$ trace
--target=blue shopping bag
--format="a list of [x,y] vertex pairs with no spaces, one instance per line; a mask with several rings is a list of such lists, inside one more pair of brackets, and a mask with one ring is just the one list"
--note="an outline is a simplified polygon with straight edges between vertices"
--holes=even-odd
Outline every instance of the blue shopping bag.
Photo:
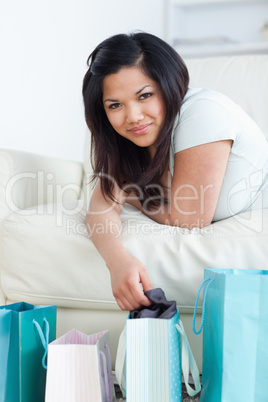
[[200,333],[203,327],[203,359],[202,388],[200,402],[268,402],[268,396],[267,386],[268,380],[268,271],[262,270],[220,269],[205,269],[204,281],[199,290],[196,305],[202,288],[204,288],[202,321],[200,329],[196,331],[195,326],[196,307],[193,322],[193,329],[196,334]]
[[0,402],[44,402],[45,390],[46,373],[45,366],[46,354],[45,345],[56,338],[56,306],[36,306],[23,302],[7,305],[0,306]]

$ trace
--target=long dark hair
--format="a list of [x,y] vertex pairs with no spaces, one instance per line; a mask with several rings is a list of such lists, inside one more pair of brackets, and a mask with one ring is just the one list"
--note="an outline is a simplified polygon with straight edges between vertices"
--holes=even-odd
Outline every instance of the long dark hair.
[[[90,55],[87,62],[89,68],[84,78],[83,85],[83,95],[86,121],[91,133],[91,159],[94,173],[93,178],[100,177],[102,193],[113,200],[114,181],[122,190],[127,183],[129,190],[133,184],[133,188],[143,204],[146,200],[149,208],[159,205],[161,201],[160,193],[157,189],[160,182],[168,163],[171,137],[175,119],[180,110],[181,105],[189,84],[189,77],[187,69],[182,59],[172,47],[158,37],[148,33],[138,32],[139,33],[119,34],[111,37],[101,42]],[[158,137],[156,144],[156,151],[152,160],[147,147],[140,147],[118,134],[110,124],[103,106],[102,91],[103,80],[108,75],[116,73],[124,67],[131,67],[136,66],[140,68],[144,74],[157,83],[161,92],[165,107],[165,120]]]

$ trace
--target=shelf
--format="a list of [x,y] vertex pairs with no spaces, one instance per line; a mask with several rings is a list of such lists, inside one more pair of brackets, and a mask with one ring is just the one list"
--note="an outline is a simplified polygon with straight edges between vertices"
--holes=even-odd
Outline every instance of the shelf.
[[199,45],[201,44],[193,45],[195,44],[187,45],[175,45],[174,47],[179,54],[184,58],[204,57],[217,56],[233,55],[246,54],[268,54],[268,42],[264,42],[248,43],[230,44],[218,45]]
[[268,0],[168,0],[166,14],[166,40],[184,56],[188,57],[218,55],[260,53],[268,53],[268,43],[262,31],[262,27],[268,22]]
[[180,6],[187,7],[203,5],[209,4],[211,5],[224,4],[228,5],[229,2],[229,4],[233,4],[237,3],[239,4],[243,3],[248,4],[265,3],[268,1],[266,0],[169,0],[172,5],[175,6]]

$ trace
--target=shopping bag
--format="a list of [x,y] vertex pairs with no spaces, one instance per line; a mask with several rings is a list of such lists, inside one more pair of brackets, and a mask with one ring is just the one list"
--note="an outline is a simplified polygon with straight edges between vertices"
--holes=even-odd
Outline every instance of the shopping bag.
[[205,269],[204,281],[200,288],[197,296],[196,305],[202,288],[204,288],[203,305],[203,314],[199,330],[195,330],[196,307],[193,321],[193,328],[195,333],[200,333],[203,327],[203,362],[201,402],[268,402],[267,386],[268,382],[268,284],[268,271],[258,270],[226,269]]
[[47,372],[46,393],[45,402],[112,402],[114,397],[113,388],[111,378],[111,359],[109,349],[109,331],[107,330],[91,335],[87,335],[74,329],[64,335],[48,345],[48,357]]
[[37,306],[22,302],[13,304],[0,306],[0,402],[44,402],[46,373],[45,367],[46,361],[46,351],[44,348],[44,344],[54,340],[56,336],[56,306]]
[[[169,318],[145,318],[131,319],[129,315],[126,321],[125,333],[122,333],[119,341],[116,363],[116,373],[117,379],[122,390],[126,395],[128,402],[161,402],[166,401],[173,402],[177,402],[181,401],[181,375],[184,374],[184,379],[189,395],[194,396],[200,391],[199,373],[190,348],[180,317],[179,310],[176,309],[176,314]],[[195,385],[195,390],[189,384],[189,379],[190,369]],[[124,348],[126,351],[126,362],[124,359]]]

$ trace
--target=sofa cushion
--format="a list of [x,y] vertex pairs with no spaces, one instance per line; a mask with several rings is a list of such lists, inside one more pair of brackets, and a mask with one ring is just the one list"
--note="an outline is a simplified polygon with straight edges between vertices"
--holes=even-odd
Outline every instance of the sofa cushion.
[[75,203],[69,203],[68,207],[63,208],[62,204],[47,204],[41,213],[27,215],[28,211],[20,211],[20,213],[10,215],[3,224],[2,259],[2,267],[1,278],[3,290],[8,300],[31,300],[31,303],[42,304],[54,303],[61,307],[94,308],[102,308],[103,303],[106,309],[115,304],[110,288],[109,273],[97,251],[87,235],[85,225],[85,202],[81,200]]
[[[3,290],[9,301],[26,301],[37,304],[56,304],[61,307],[117,310],[118,307],[113,297],[110,285],[110,276],[104,262],[88,237],[85,226],[86,203],[82,200],[77,203],[70,204],[68,209],[55,204],[49,205],[43,213],[28,216],[22,213],[10,215],[3,224],[2,267],[1,278]],[[122,213],[123,228],[122,237],[125,247],[146,265],[154,286],[163,288],[169,300],[176,300],[182,311],[192,311],[198,289],[203,279],[203,268],[268,269],[267,249],[268,231],[268,210],[245,213],[213,224],[203,229],[195,229],[189,230],[157,224],[130,205],[126,205]]]

